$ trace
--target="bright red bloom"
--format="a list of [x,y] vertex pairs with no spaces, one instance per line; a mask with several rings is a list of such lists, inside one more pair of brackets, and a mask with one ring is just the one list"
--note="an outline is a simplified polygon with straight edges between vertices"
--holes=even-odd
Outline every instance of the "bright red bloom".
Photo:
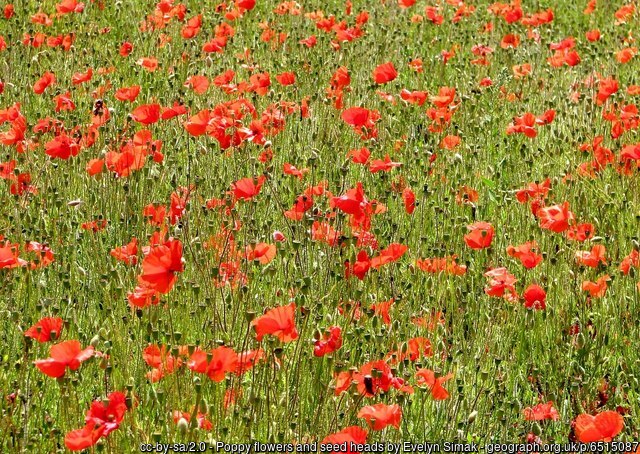
[[76,370],[80,367],[81,363],[89,359],[94,355],[94,347],[90,346],[83,350],[79,341],[75,340],[69,340],[52,346],[50,349],[50,358],[42,360],[35,360],[35,366],[48,376],[56,378],[64,376],[67,367],[71,370]]
[[523,294],[525,301],[525,307],[528,309],[539,309],[544,310],[546,307],[546,294],[545,290],[541,287],[535,284],[530,284],[525,290]]
[[72,138],[65,134],[61,134],[45,144],[45,153],[52,158],[58,158],[66,160],[73,156],[77,156],[80,151],[80,145]]
[[159,104],[149,104],[145,105],[142,105],[136,108],[131,114],[133,120],[140,123],[145,125],[149,125],[155,123],[160,119],[161,107]]
[[387,405],[383,403],[378,403],[378,404],[361,408],[356,417],[365,419],[370,428],[374,430],[381,430],[390,425],[398,429],[402,415],[402,411],[399,405],[395,404],[391,405]]
[[89,423],[84,428],[71,431],[65,437],[65,444],[67,448],[73,451],[81,451],[96,444],[97,442],[103,435],[105,430],[105,426],[94,423]]
[[402,194],[405,210],[408,214],[412,214],[416,207],[416,197],[413,191],[408,186],[403,190]]
[[332,326],[323,334],[321,339],[316,340],[314,344],[314,356],[320,357],[333,352],[339,349],[342,345],[342,337],[341,335],[342,331],[340,327],[336,326]]
[[538,209],[536,215],[539,219],[541,229],[547,229],[557,233],[561,233],[569,229],[570,224],[575,218],[574,214],[569,209],[569,202],[565,202],[561,205],[555,205]]
[[596,104],[600,105],[604,104],[607,99],[612,95],[618,91],[618,83],[615,79],[611,78],[600,79],[598,90],[596,97]]
[[588,292],[592,298],[600,298],[604,296],[608,287],[607,282],[611,280],[609,276],[605,274],[599,278],[598,278],[596,282],[588,281],[584,281],[581,286],[582,290]]
[[489,278],[489,287],[486,287],[484,291],[488,296],[501,297],[511,300],[517,299],[517,294],[515,288],[515,284],[517,281],[514,276],[504,267],[500,267],[498,268],[494,268],[484,273],[484,276]]
[[452,373],[450,373],[445,376],[436,378],[434,371],[425,368],[417,370],[416,374],[418,385],[426,385],[431,392],[432,396],[435,400],[446,400],[449,396],[449,392],[441,385],[444,383],[454,377]]
[[552,401],[545,403],[541,403],[534,406],[525,408],[523,412],[525,420],[530,421],[534,421],[551,420],[556,421],[559,419],[559,415],[557,411],[554,407]]
[[135,265],[138,260],[137,253],[138,255],[138,242],[137,238],[133,238],[129,243],[123,246],[115,248],[110,251],[110,255],[118,260],[123,262],[129,265]]
[[405,254],[409,247],[398,243],[392,243],[385,249],[381,250],[379,255],[372,258],[370,262],[371,267],[378,269],[382,266],[386,264],[394,262],[398,260]]
[[138,278],[140,285],[145,288],[154,290],[160,293],[165,294],[169,292],[175,283],[177,277],[176,273],[184,271],[184,263],[182,253],[182,243],[180,240],[170,239],[163,244],[153,247],[142,261],[142,273]]
[[179,356],[177,357],[167,352],[167,346],[165,345],[160,346],[153,344],[148,346],[143,350],[142,357],[146,364],[153,369],[146,374],[146,377],[153,383],[160,381],[165,375],[171,374],[183,365],[183,359]]
[[373,79],[376,84],[383,84],[392,81],[396,78],[398,74],[392,62],[387,62],[376,67],[373,72]]
[[[221,346],[211,351],[211,359],[208,364],[206,363],[207,353],[200,351],[193,354],[188,365],[189,368],[197,372],[206,373],[209,378],[215,382],[220,382],[224,380],[227,373],[232,373],[238,368],[238,354],[231,348],[225,346]],[[204,364],[201,363],[204,359]]]
[[295,73],[291,72],[285,72],[278,75],[276,75],[276,79],[280,85],[284,86],[293,85],[295,82],[296,76],[295,78]]
[[464,241],[470,248],[478,250],[490,247],[495,233],[493,226],[489,223],[480,221],[467,226],[467,228],[470,232],[464,236]]
[[[364,444],[367,438],[368,432],[358,426],[350,426],[336,433],[327,436],[320,442],[320,446],[327,445],[337,446],[343,443],[347,443],[347,449],[346,453],[350,454],[358,451],[351,451],[351,443],[358,444]],[[345,454],[345,452],[332,451],[327,454]]]
[[85,421],[88,425],[92,423],[104,426],[104,431],[102,435],[106,437],[108,434],[117,429],[122,421],[127,410],[126,399],[124,393],[116,391],[109,394],[107,402],[97,401],[93,402],[86,416]]
[[120,101],[127,101],[131,102],[135,101],[140,92],[141,88],[138,84],[130,87],[124,87],[117,90],[115,94],[115,98]]
[[285,306],[280,306],[269,310],[263,315],[255,319],[250,324],[255,328],[257,341],[261,341],[265,334],[269,334],[275,336],[283,342],[289,342],[298,338],[298,333],[295,326],[295,319],[294,319],[296,307],[295,303],[291,303]]
[[63,327],[63,320],[59,317],[44,317],[35,324],[25,331],[24,335],[34,339],[42,343],[58,339]]
[[250,200],[259,194],[262,186],[267,177],[260,175],[257,179],[251,178],[244,178],[233,183],[231,188],[234,195],[236,199],[245,200]]
[[624,421],[622,416],[618,413],[614,411],[605,411],[594,416],[587,414],[580,414],[573,422],[574,431],[578,440],[583,443],[603,441],[604,442],[610,442],[624,429]]
[[51,72],[45,72],[41,78],[34,84],[33,89],[34,93],[38,94],[42,94],[48,86],[56,83],[56,79],[55,75]]
[[[199,429],[207,430],[211,430],[213,427],[213,423],[208,419],[204,413],[198,412],[196,417],[197,421],[197,425]],[[175,410],[172,414],[173,420],[176,424],[183,418],[188,424],[191,419],[191,413]]]
[[516,247],[509,245],[506,250],[507,254],[511,257],[517,258],[523,265],[527,269],[535,268],[543,259],[542,255],[538,254],[538,247],[536,241],[528,242]]
[[597,244],[592,247],[591,251],[577,251],[575,255],[576,260],[581,264],[588,267],[597,268],[601,262],[604,265],[606,265],[606,249],[604,245]]

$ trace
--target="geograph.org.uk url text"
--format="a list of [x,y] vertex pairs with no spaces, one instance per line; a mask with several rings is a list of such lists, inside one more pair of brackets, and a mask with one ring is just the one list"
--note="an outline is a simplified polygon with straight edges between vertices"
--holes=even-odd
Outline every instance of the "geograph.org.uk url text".
[[199,442],[177,443],[140,443],[140,452],[157,453],[191,452],[198,453],[210,451],[236,454],[279,453],[345,453],[350,452],[403,454],[408,453],[466,453],[483,452],[487,454],[504,453],[510,454],[523,453],[624,453],[635,452],[640,446],[640,442],[615,442],[602,442],[580,443],[575,442],[561,443],[492,443],[483,445],[471,443],[445,442],[441,443],[419,442],[401,442],[397,443],[389,442],[360,443],[346,442],[334,444],[303,443],[299,444],[287,443],[263,443],[259,442],[243,443],[231,443],[217,442],[213,443]]

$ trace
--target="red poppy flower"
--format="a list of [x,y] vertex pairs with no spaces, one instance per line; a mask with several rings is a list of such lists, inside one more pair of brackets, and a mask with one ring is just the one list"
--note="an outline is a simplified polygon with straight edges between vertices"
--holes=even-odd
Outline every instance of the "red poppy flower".
[[397,404],[387,405],[383,403],[379,403],[371,406],[366,406],[360,409],[356,417],[365,419],[370,428],[374,430],[381,430],[390,425],[398,429],[402,415],[401,407]]
[[465,242],[470,248],[478,250],[490,247],[495,233],[493,226],[489,223],[480,221],[467,226],[467,229],[471,232],[463,236]]
[[266,180],[265,176],[262,175],[256,179],[252,178],[244,178],[233,183],[231,188],[234,195],[236,199],[245,200],[250,200],[254,197],[258,195],[263,184]]
[[104,431],[101,435],[106,437],[107,435],[118,428],[124,417],[125,412],[127,411],[126,398],[122,392],[117,391],[109,394],[107,402],[97,401],[93,402],[86,416],[85,421],[88,425],[92,423],[104,426]]
[[127,101],[132,102],[136,99],[140,92],[141,88],[138,84],[130,87],[124,87],[117,90],[115,94],[115,98],[120,101]]
[[71,431],[65,437],[65,444],[67,448],[73,451],[81,451],[96,444],[103,434],[105,430],[105,426],[92,422],[87,424],[84,428]]
[[511,257],[517,258],[522,264],[527,269],[535,268],[543,259],[542,255],[538,254],[538,247],[536,241],[530,241],[516,247],[509,245],[506,250],[507,254]]
[[602,275],[596,282],[588,281],[583,281],[581,288],[589,293],[592,298],[600,298],[604,296],[608,287],[607,282],[611,280],[609,275]]
[[35,360],[35,366],[48,376],[56,378],[64,376],[67,367],[71,370],[76,370],[80,367],[81,363],[91,358],[94,354],[94,347],[90,346],[83,350],[79,341],[75,340],[69,340],[52,346],[50,349],[50,358],[42,360]]
[[525,307],[528,309],[539,309],[544,310],[546,307],[546,293],[543,288],[535,284],[530,284],[525,290],[523,294],[525,301]]
[[454,377],[452,373],[450,373],[445,376],[436,378],[434,371],[427,369],[419,369],[416,373],[417,381],[419,385],[426,385],[431,392],[432,396],[436,400],[446,400],[449,396],[449,392],[441,385],[444,383]]
[[111,250],[110,255],[118,260],[130,265],[135,265],[138,260],[137,253],[138,255],[138,242],[137,238],[133,238],[128,244]]
[[594,416],[587,414],[580,414],[573,422],[574,430],[578,441],[585,443],[602,441],[605,442],[611,442],[615,436],[619,434],[624,429],[624,421],[622,416],[618,413],[614,411],[605,411]]
[[413,191],[408,186],[403,190],[402,194],[405,210],[408,214],[412,214],[416,207],[416,197]]
[[296,79],[295,73],[291,72],[285,72],[278,75],[276,75],[276,79],[279,83],[280,85],[285,86],[293,85],[295,83],[295,79]]
[[314,344],[314,356],[320,357],[333,352],[339,349],[342,345],[342,337],[341,335],[342,331],[340,327],[336,326],[331,326],[322,336],[322,338],[316,340]]
[[[341,444],[346,443],[347,449],[346,453],[358,452],[351,449],[352,444],[362,444],[366,443],[368,432],[358,426],[350,426],[336,433],[329,435],[323,439],[320,443],[321,446],[331,445],[332,446],[338,446]],[[327,454],[338,454],[338,451],[331,451]],[[345,454],[345,452],[340,451],[339,454]]]
[[555,205],[538,209],[536,215],[539,219],[541,229],[547,229],[557,233],[561,233],[569,229],[570,224],[575,218],[574,214],[569,209],[569,202],[565,202],[561,205]]
[[51,72],[45,72],[38,81],[34,84],[33,89],[34,93],[38,94],[42,94],[49,85],[55,84],[56,80],[55,75]]
[[153,247],[145,257],[142,263],[142,274],[137,278],[142,287],[156,291],[165,294],[169,292],[175,283],[177,277],[176,273],[184,271],[184,262],[182,254],[182,243],[180,240],[170,239],[163,244]]
[[80,151],[80,145],[73,139],[65,134],[61,134],[45,144],[45,153],[52,158],[58,158],[66,160],[73,156],[77,156]]
[[265,265],[271,262],[275,258],[277,250],[276,246],[271,244],[265,243],[259,243],[254,246],[256,247],[247,246],[245,256],[247,260],[258,260],[261,265]]
[[150,104],[146,105],[142,105],[136,108],[131,114],[133,120],[140,123],[145,125],[149,125],[157,122],[160,118],[161,108],[159,104]]
[[592,247],[591,251],[576,251],[575,256],[576,260],[581,264],[588,267],[597,268],[601,262],[604,265],[606,265],[606,249],[604,245],[597,244]]
[[[211,430],[213,427],[213,423],[208,419],[204,413],[198,412],[196,417],[197,421],[197,425],[199,429],[207,430]],[[183,418],[188,424],[191,419],[191,413],[175,410],[172,414],[173,420],[176,425]]]
[[269,310],[263,315],[255,319],[250,324],[255,328],[257,341],[261,341],[265,334],[269,334],[275,336],[283,342],[289,342],[298,338],[298,333],[295,326],[295,319],[294,319],[296,307],[295,303],[291,303],[285,306],[280,306]]
[[559,415],[557,411],[554,407],[552,401],[545,403],[541,403],[534,406],[525,408],[523,412],[525,420],[530,421],[534,421],[551,420],[556,421],[559,419]]
[[373,72],[373,79],[376,84],[383,84],[392,81],[396,78],[398,74],[392,62],[387,62],[376,67]]
[[59,317],[44,317],[35,324],[25,331],[24,335],[34,339],[42,343],[58,339],[63,327],[63,320]]

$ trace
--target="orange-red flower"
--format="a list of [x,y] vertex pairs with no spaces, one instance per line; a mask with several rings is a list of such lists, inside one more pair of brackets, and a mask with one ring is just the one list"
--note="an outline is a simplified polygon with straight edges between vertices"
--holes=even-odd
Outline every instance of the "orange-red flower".
[[69,340],[52,346],[50,349],[50,358],[42,360],[36,360],[35,364],[37,368],[50,377],[58,378],[64,376],[67,368],[71,370],[76,370],[80,367],[81,363],[91,358],[94,354],[94,347],[92,346],[82,349],[80,342],[76,340]]
[[605,411],[596,415],[582,414],[577,416],[573,423],[575,433],[577,440],[584,443],[595,442],[610,442],[624,429],[624,421],[622,416],[618,413],[614,411]]
[[379,403],[371,406],[366,406],[360,409],[356,417],[365,419],[370,428],[374,430],[382,430],[388,426],[392,426],[398,429],[399,427],[402,415],[402,411],[399,405],[395,404],[389,405],[383,403]]
[[294,318],[296,307],[295,303],[291,303],[285,306],[280,306],[269,310],[263,315],[255,319],[250,324],[255,328],[257,341],[261,341],[266,334],[275,336],[283,342],[289,342],[298,338],[298,332],[296,328]]
[[424,385],[428,387],[432,395],[435,400],[446,400],[449,396],[449,392],[441,385],[453,377],[452,372],[442,377],[436,377],[433,370],[421,368],[416,373],[417,381],[419,385]]
[[25,331],[24,335],[34,339],[42,343],[58,339],[63,327],[63,320],[59,317],[44,317],[35,324]]
[[464,235],[464,241],[470,248],[478,250],[490,247],[495,233],[493,226],[489,222],[480,221],[473,224],[466,226],[470,233]]

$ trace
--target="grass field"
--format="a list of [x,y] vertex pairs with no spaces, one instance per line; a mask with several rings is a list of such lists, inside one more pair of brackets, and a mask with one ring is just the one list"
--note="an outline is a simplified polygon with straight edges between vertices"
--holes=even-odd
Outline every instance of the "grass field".
[[634,451],[640,428],[639,337],[640,195],[639,174],[640,6],[636,1],[514,1],[507,3],[449,0],[300,1],[230,0],[225,2],[72,0],[0,3],[0,323],[0,452],[139,452],[140,443],[201,442],[323,443],[362,442],[550,443],[616,441],[620,452]]

